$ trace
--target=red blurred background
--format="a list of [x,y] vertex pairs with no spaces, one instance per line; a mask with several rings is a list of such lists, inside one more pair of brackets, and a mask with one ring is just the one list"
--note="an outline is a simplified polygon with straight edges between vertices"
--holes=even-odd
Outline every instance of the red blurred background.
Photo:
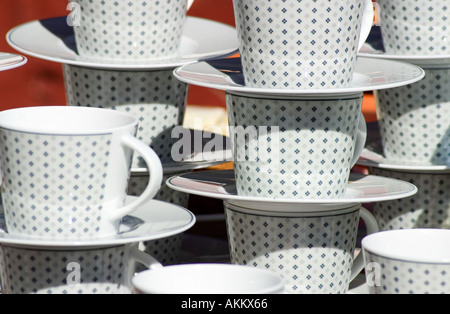
[[[66,103],[61,64],[55,63],[34,58],[29,57],[28,64],[20,68],[0,73],[0,110],[25,106],[62,105]],[[14,49],[10,48],[5,39],[6,33],[11,29],[18,25],[35,20],[68,15],[69,11],[66,8],[68,1],[54,0],[2,0],[0,7],[0,33],[4,35],[0,43],[0,51],[17,53]],[[235,26],[232,0],[196,0],[189,12],[190,16],[203,17]],[[189,95],[188,104],[225,107],[225,99],[224,92],[192,86]],[[372,94],[366,94],[363,110],[368,121],[376,120]]]

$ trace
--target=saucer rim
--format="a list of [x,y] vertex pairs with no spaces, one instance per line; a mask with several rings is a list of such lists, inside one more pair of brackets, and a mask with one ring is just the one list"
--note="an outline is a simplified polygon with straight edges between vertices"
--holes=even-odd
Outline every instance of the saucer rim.
[[366,152],[372,153],[376,153],[366,147],[363,152],[361,158],[357,161],[357,165],[367,167],[383,169],[387,170],[391,170],[408,173],[422,173],[441,174],[445,174],[450,173],[450,167],[445,165],[402,165],[388,159],[382,155],[377,154],[384,159],[380,161],[376,161],[367,157],[363,157]]
[[383,51],[378,50],[371,52],[370,51],[364,52],[359,52],[358,57],[368,58],[372,59],[397,61],[399,62],[410,63],[420,67],[424,67],[428,69],[443,69],[450,68],[450,55],[434,55],[436,56],[428,55],[401,55],[389,54]]
[[[360,93],[403,86],[415,83],[423,79],[426,73],[421,67],[409,63],[390,60],[359,57],[357,63],[368,62],[372,63],[376,62],[385,64],[378,68],[391,68],[388,64],[404,65],[402,66],[417,70],[417,76],[395,82],[385,83],[375,83],[369,82],[368,86],[356,86],[345,88],[321,89],[272,89],[252,87],[248,87],[227,81],[219,83],[211,77],[209,81],[204,78],[208,76],[208,73],[201,79],[197,77],[189,77],[183,76],[183,73],[188,67],[206,63],[206,61],[200,61],[178,67],[174,71],[174,76],[179,80],[188,84],[200,86],[219,90],[223,90],[230,93],[241,93],[249,95],[263,95],[275,97],[291,97],[295,96],[304,97],[311,97],[336,96],[340,97],[354,95]],[[218,58],[216,60],[225,60],[229,58]],[[362,74],[356,71],[355,74]]]
[[[129,64],[117,62],[97,62],[92,59],[73,54],[74,59],[69,59],[59,56],[51,56],[47,53],[43,52],[37,52],[28,47],[23,47],[13,41],[11,37],[24,27],[33,25],[42,21],[58,19],[67,19],[66,15],[52,18],[34,20],[23,23],[14,27],[7,32],[6,37],[7,43],[14,49],[22,53],[36,58],[58,63],[76,66],[107,70],[140,71],[148,71],[168,69],[172,69],[198,61],[207,59],[234,55],[239,49],[236,33],[235,44],[232,43],[228,49],[216,50],[198,55],[197,53],[191,53],[185,56],[182,55],[178,61],[165,61],[163,60],[159,63],[155,61],[151,64],[145,64],[145,60],[136,64]],[[188,16],[187,21],[192,21],[192,23],[207,22],[223,28],[228,28],[229,32],[236,31],[235,28],[227,24],[213,20],[200,17]],[[185,34],[183,36],[192,40],[193,39]],[[56,42],[59,43],[61,39],[57,39]]]
[[15,58],[20,57],[21,59],[20,61],[14,62],[14,63],[1,66],[0,67],[0,72],[6,71],[18,68],[23,66],[28,63],[28,58],[27,58],[24,56],[17,54],[12,53],[8,53],[4,52],[6,53],[0,53],[2,55],[11,55],[11,58]]
[[[157,200],[151,200],[138,208],[137,211],[145,212],[147,207],[151,207],[153,210],[157,209],[162,210],[161,205],[165,206],[164,210],[173,210],[174,213],[186,215],[186,220],[183,225],[168,231],[164,230],[151,234],[144,232],[144,228],[140,228],[143,234],[139,234],[139,228],[128,232],[133,235],[128,238],[125,233],[124,236],[120,234],[108,237],[103,237],[90,240],[56,240],[42,239],[31,237],[27,238],[8,234],[2,229],[0,235],[0,246],[9,246],[25,248],[33,248],[57,250],[67,250],[92,249],[118,246],[142,242],[158,240],[180,234],[188,230],[194,226],[196,222],[196,216],[189,210],[178,205]],[[128,201],[137,197],[132,196],[127,196]],[[145,225],[151,224],[151,222],[146,222]],[[161,206],[153,206],[158,204]]]
[[[347,198],[323,200],[324,199],[281,199],[258,197],[233,195],[229,194],[223,194],[211,192],[206,192],[195,189],[180,187],[172,183],[171,181],[178,178],[183,178],[191,174],[183,174],[170,177],[166,182],[167,187],[180,192],[227,201],[234,201],[262,203],[300,205],[331,205],[354,204],[361,204],[394,200],[411,197],[417,194],[418,190],[417,186],[407,182],[391,178],[371,175],[364,175],[355,173],[351,173],[350,178],[364,178],[362,179],[379,178],[395,182],[401,182],[405,187],[405,191],[396,195],[374,196],[363,198]],[[215,174],[221,173],[222,174],[231,173],[230,178],[234,180],[233,170],[213,170],[207,171],[196,172],[197,176],[200,173],[209,174],[213,179]],[[407,186],[410,188],[406,191]],[[276,211],[273,208],[272,211]]]

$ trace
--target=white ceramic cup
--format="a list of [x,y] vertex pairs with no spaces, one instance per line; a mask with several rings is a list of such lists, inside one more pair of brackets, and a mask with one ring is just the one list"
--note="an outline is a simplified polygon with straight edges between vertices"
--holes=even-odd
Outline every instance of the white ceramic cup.
[[[153,71],[119,71],[87,68],[68,65],[63,65],[66,94],[67,101],[69,106],[78,106],[107,108],[134,115],[139,121],[139,126],[136,137],[152,148],[158,155],[163,162],[173,162],[171,149],[174,141],[171,137],[172,129],[183,124],[188,90],[188,85],[177,80],[173,75],[173,69]],[[141,169],[147,167],[141,156],[134,154],[132,169]]]
[[411,229],[409,230],[398,230],[381,232],[367,236],[362,242],[366,265],[366,280],[372,294],[450,294],[450,230],[428,229]]
[[286,282],[286,291],[291,293],[314,294],[347,293],[350,282],[364,269],[364,261],[361,253],[355,260],[354,256],[359,226],[360,216],[366,224],[368,234],[378,232],[378,225],[374,217],[360,205],[322,206],[304,206],[280,204],[276,204],[278,210],[285,208],[286,212],[276,212],[260,211],[261,208],[267,209],[267,205],[254,204],[253,208],[239,206],[238,202],[232,203],[225,203],[231,259],[234,264],[246,265],[273,271],[284,278]]
[[0,246],[0,277],[3,294],[131,294],[133,289],[131,280],[135,273],[136,262],[147,267],[156,267],[154,259],[138,250],[136,244],[130,244],[111,247],[85,248],[56,249],[49,247],[24,247]]
[[422,81],[402,87],[377,91],[375,92],[378,120],[385,158],[394,161],[411,161],[416,164],[427,165],[450,165],[450,69],[425,69],[426,76]]
[[377,0],[379,7],[380,22],[384,46],[387,53],[398,55],[414,55],[425,56],[446,55],[450,54],[450,46],[448,42],[450,38],[450,30],[448,26],[448,0]]
[[342,197],[346,192],[350,171],[359,158],[366,142],[367,130],[365,120],[361,113],[362,94],[337,99],[332,97],[320,99],[314,98],[294,99],[284,98],[276,99],[227,94],[227,104],[233,150],[237,191],[239,195],[259,197],[293,199],[334,199]]
[[[8,232],[13,234],[52,239],[89,239],[117,234],[120,220],[156,195],[162,183],[162,165],[157,155],[147,145],[135,138],[138,120],[131,115],[110,110],[95,108],[57,106],[53,107],[34,107],[8,110],[0,113],[0,138],[3,181],[2,186],[2,198]],[[138,152],[147,163],[151,178],[147,187],[140,197],[131,203],[124,206],[128,184],[133,151]]]
[[373,22],[373,4],[371,0],[361,0],[331,1],[327,0],[305,1],[292,0],[276,1],[234,0],[234,5],[237,29],[240,42],[240,51],[246,85],[253,87],[284,89],[310,89],[339,88],[348,86],[352,80],[358,52],[370,33]]
[[193,264],[189,265],[183,265],[169,266],[143,272],[136,275],[133,279],[133,284],[137,294],[252,294],[256,295],[265,294],[276,294],[283,293],[284,289],[284,282],[281,277],[266,270],[257,269],[243,266],[223,264]]
[[149,60],[174,57],[178,56],[188,9],[193,4],[193,0],[156,1],[152,0],[138,1],[134,0],[126,1],[114,1],[70,0],[67,8],[73,12],[69,15],[68,22],[74,26],[75,39],[78,52],[80,56],[99,59],[120,61],[129,60]]
[[418,187],[418,193],[410,198],[381,202],[377,202],[373,204],[373,213],[377,220],[381,230],[393,230],[402,229],[425,228],[450,229],[450,173],[410,171],[389,170],[370,167],[369,172],[373,175],[388,177],[411,183]]

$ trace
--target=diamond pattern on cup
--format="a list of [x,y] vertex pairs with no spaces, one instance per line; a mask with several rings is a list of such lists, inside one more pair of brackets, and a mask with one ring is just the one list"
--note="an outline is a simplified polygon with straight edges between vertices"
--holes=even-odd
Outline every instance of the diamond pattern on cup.
[[239,212],[227,208],[227,223],[232,263],[257,267],[273,271],[281,275],[286,281],[286,287],[290,293],[346,293],[349,284],[359,221],[359,211],[347,214],[338,214],[328,217],[323,217],[311,215],[303,217],[299,214],[294,217],[277,217],[275,213],[270,214],[274,216],[253,215]]
[[450,188],[450,174],[428,173],[412,173],[380,169],[374,168],[370,168],[370,173],[374,175],[393,178],[414,184],[418,187],[419,191],[415,196],[405,199],[383,202],[373,203],[373,213],[377,220],[382,230],[390,230],[420,228],[450,229]]
[[[131,114],[139,119],[137,138],[150,146],[163,161],[172,161],[171,151],[172,145],[171,134],[173,127],[182,125],[184,117],[188,85],[175,79],[171,70],[155,71],[135,71],[131,72],[123,71],[112,71],[64,65],[64,72],[67,101],[70,106],[78,106],[108,108]],[[137,155],[134,158],[132,168],[138,168],[145,167],[141,157]]]
[[427,69],[425,78],[420,82],[402,87],[392,89],[377,91],[376,95],[381,136],[382,136],[384,155],[391,160],[412,160],[426,164],[445,165],[450,165],[450,69]]
[[237,31],[241,44],[240,49],[244,72],[247,86],[266,88],[336,88],[348,86],[351,82],[356,59],[363,7],[363,1],[341,1],[338,6],[328,0],[301,1],[295,0],[271,1],[234,0]]
[[448,55],[450,52],[450,47],[447,42],[450,38],[450,30],[448,26],[450,7],[448,1],[444,0],[377,0],[380,6],[382,35],[385,48],[388,53],[402,55]]
[[[130,280],[135,264],[130,262],[126,247],[107,248],[82,251],[83,250],[57,251],[34,249],[26,249],[3,246],[0,249],[1,284],[6,294],[131,294]],[[71,284],[70,279],[79,279],[79,283],[75,281]],[[73,269],[71,265],[77,265]],[[75,274],[78,270],[80,274]]]
[[70,0],[80,5],[81,20],[79,26],[75,26],[74,30],[78,53],[82,56],[105,59],[126,60],[140,60],[170,57],[178,54],[186,18],[186,0],[156,1],[152,0],[132,1],[103,1],[81,0]]
[[369,288],[373,294],[446,294],[450,293],[450,271],[448,263],[444,265],[438,264],[416,263],[412,262],[390,259],[378,256],[370,252],[365,251],[366,264],[373,263],[377,263],[380,267],[381,272],[380,277],[381,281],[379,286],[374,285]]
[[[99,236],[105,200],[105,187],[108,177],[108,167],[110,152],[111,134],[92,136],[43,136],[38,134],[21,133],[0,128],[0,135],[3,142],[2,153],[4,179],[2,189],[2,199],[5,209],[5,216],[9,233],[21,234],[25,233],[30,236],[50,238],[87,238]],[[16,215],[14,208],[20,208],[22,215]]]
[[[245,130],[249,127],[279,127],[279,133],[265,136],[250,138],[246,134],[245,141],[244,154],[243,156],[236,137],[243,137],[238,128],[232,138],[236,145],[234,152],[234,160],[237,190],[240,195],[275,198],[308,198],[323,199],[340,198],[346,191],[355,145],[362,98],[335,100],[314,100],[262,99],[232,95],[228,94],[227,99],[230,127],[241,127]],[[260,153],[261,139],[268,150]]]

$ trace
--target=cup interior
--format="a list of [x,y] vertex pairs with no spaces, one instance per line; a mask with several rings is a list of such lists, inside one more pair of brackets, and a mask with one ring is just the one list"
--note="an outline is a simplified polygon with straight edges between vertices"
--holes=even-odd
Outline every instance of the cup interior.
[[0,113],[0,127],[2,128],[24,132],[44,134],[48,133],[62,135],[81,134],[85,135],[89,134],[106,133],[110,133],[117,128],[128,127],[133,124],[137,124],[137,120],[133,116],[115,111],[96,108],[60,106],[52,106],[48,107],[32,107],[7,110]]
[[235,265],[217,264],[198,264],[196,265],[184,265],[170,266],[143,272],[137,275],[133,279],[133,285],[140,292],[152,294],[183,294],[187,293],[192,294],[269,294],[282,292],[284,288],[284,282],[282,278],[274,273],[251,267]]
[[386,258],[410,262],[423,263],[450,264],[450,230],[430,229],[407,229],[403,230],[397,230],[381,232],[370,235],[363,239],[362,244],[364,250],[376,255]]

